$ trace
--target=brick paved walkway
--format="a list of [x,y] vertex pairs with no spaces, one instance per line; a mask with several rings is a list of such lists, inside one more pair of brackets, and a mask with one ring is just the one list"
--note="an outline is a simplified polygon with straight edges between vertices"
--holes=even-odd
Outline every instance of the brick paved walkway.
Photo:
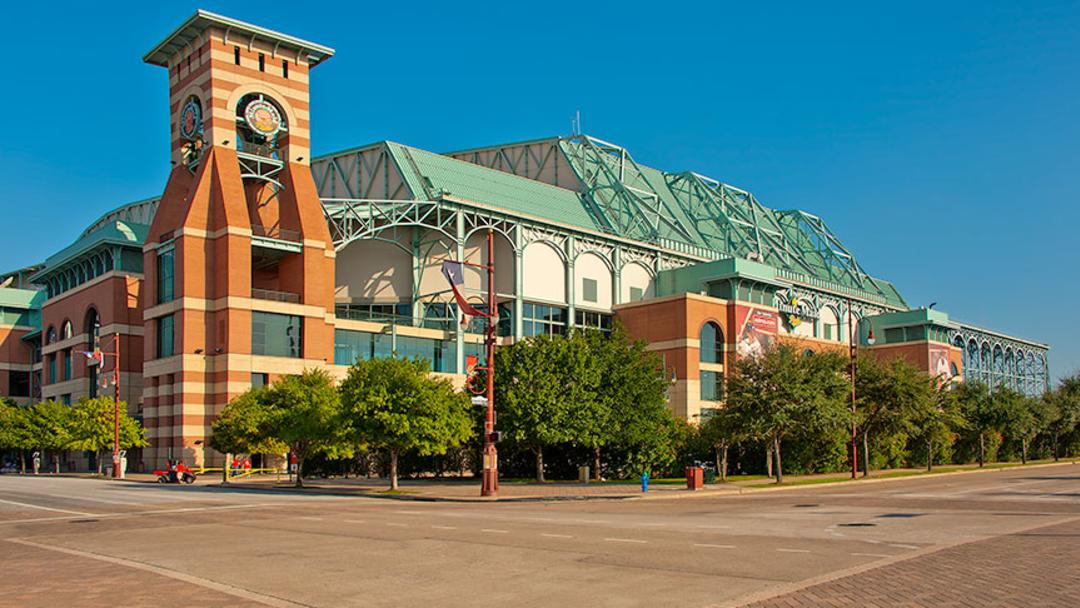
[[966,544],[830,581],[749,605],[753,608],[856,607],[861,608],[911,607],[962,608],[1017,607],[1026,608],[1080,606],[1080,521],[1073,521]]
[[167,577],[92,559],[63,554],[43,549],[0,542],[0,569],[4,573],[0,577],[0,608],[54,608],[58,606],[153,606],[159,608],[185,608],[193,606],[212,608],[253,608],[265,605]]

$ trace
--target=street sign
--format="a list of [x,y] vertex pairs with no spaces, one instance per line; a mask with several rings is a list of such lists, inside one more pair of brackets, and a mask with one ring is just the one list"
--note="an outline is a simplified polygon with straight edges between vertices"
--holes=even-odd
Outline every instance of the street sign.
[[472,405],[482,407],[487,406],[488,402],[487,398],[483,396],[472,396],[471,401]]

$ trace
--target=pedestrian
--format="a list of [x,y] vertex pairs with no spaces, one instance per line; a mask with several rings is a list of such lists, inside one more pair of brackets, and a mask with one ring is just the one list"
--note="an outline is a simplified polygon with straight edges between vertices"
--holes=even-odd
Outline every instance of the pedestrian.
[[252,465],[250,457],[245,457],[243,461],[243,467],[245,475],[249,474],[251,471]]
[[41,463],[41,455],[39,451],[35,451],[32,456],[33,460],[33,474],[38,476],[39,472]]
[[233,476],[239,473],[240,466],[240,462],[238,457],[234,456],[231,462],[230,468],[230,472],[229,477]]

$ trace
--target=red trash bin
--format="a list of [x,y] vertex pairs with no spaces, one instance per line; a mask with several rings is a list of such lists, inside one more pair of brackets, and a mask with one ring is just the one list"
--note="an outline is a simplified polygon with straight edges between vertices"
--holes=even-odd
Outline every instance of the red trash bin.
[[704,471],[702,467],[686,467],[685,472],[687,485],[687,489],[692,490],[699,490],[703,488],[704,482]]

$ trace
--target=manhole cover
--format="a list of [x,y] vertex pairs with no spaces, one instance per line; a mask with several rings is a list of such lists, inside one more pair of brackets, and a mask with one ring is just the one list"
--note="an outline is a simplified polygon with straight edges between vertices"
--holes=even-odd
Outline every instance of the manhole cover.
[[873,523],[859,522],[855,523],[849,523],[837,524],[841,527],[873,527],[877,525]]

